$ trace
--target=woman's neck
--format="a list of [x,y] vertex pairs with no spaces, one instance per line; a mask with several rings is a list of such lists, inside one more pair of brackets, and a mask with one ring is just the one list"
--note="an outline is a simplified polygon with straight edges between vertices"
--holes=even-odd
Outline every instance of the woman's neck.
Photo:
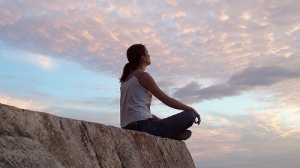
[[144,71],[146,70],[146,66],[142,65],[139,65],[137,68],[137,70],[145,72]]

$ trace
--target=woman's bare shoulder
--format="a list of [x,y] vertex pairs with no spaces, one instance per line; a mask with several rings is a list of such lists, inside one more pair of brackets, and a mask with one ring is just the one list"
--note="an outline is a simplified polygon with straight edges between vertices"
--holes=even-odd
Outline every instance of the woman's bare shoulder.
[[140,83],[144,88],[149,89],[149,87],[154,86],[156,86],[156,83],[150,74],[146,72],[145,72],[142,74],[141,75],[139,79]]
[[138,77],[139,78],[137,75],[138,75],[139,71],[137,70],[133,70],[135,71],[130,72],[127,77],[124,81],[125,82],[132,78],[134,76]]

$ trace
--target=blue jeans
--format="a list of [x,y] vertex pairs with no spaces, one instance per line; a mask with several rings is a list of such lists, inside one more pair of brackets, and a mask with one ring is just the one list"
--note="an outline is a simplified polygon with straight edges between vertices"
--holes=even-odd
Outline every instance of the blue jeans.
[[171,138],[182,131],[186,130],[190,127],[192,126],[195,121],[196,117],[193,111],[183,111],[183,112],[175,114],[175,115],[159,120],[155,118],[152,118],[145,120],[138,121],[126,129],[128,129],[142,132],[146,132],[153,135],[167,138]]

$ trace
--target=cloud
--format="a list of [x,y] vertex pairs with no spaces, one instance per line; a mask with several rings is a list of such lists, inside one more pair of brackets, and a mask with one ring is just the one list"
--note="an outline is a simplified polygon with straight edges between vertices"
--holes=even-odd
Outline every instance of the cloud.
[[[222,161],[215,164],[213,166],[226,167],[253,167],[254,164],[263,164],[269,167],[274,164],[275,167],[279,164],[274,161],[269,159],[271,158],[285,163],[281,165],[293,164],[295,159],[294,155],[300,151],[295,151],[295,144],[298,148],[298,138],[300,134],[299,128],[290,127],[289,123],[289,117],[270,111],[250,109],[246,115],[227,115],[219,113],[210,113],[206,115],[203,115],[203,122],[201,127],[197,126],[192,126],[193,138],[186,141],[186,143],[195,161],[196,166],[208,165],[204,167],[210,167],[212,162],[217,159]],[[230,163],[226,162],[226,160],[234,160],[234,166]],[[274,146],[286,146],[283,148],[274,148]],[[236,162],[237,156],[241,161]],[[210,120],[215,120],[212,124]]]
[[16,98],[11,96],[7,95],[0,94],[0,102],[4,104],[15,106],[19,108],[33,110],[39,111],[43,111],[48,108],[49,108],[49,105],[47,104],[43,104],[35,102],[32,100]]
[[[169,0],[158,3],[151,1],[146,3],[142,2],[128,3],[116,1],[86,1],[79,3],[71,1],[53,1],[45,3],[41,1],[25,1],[9,1],[1,3],[0,28],[0,39],[4,44],[14,48],[45,56],[78,62],[87,68],[95,71],[108,73],[115,76],[120,74],[120,70],[126,62],[125,51],[132,43],[143,43],[147,45],[152,56],[153,62],[149,71],[161,77],[165,77],[177,74],[188,77],[199,75],[204,78],[228,78],[231,74],[241,70],[252,64],[267,62],[274,60],[268,56],[274,54],[280,56],[293,58],[297,48],[297,40],[299,36],[299,21],[292,16],[299,16],[298,1],[290,1],[286,3],[279,2],[249,1],[241,4],[233,1],[174,1]],[[282,24],[280,23],[288,18],[288,23]],[[283,46],[288,46],[288,48],[279,49]],[[198,74],[190,74],[191,70]]]
[[46,70],[53,70],[55,67],[55,62],[53,58],[44,56],[39,54],[32,56],[35,58],[31,59],[28,59],[28,61],[30,61],[37,65]]
[[232,85],[249,86],[253,87],[256,86],[268,86],[277,83],[286,79],[299,78],[300,76],[300,71],[289,70],[289,69],[278,67],[273,66],[269,66],[267,67],[250,67],[243,70],[231,76],[229,80],[228,79],[228,84]]
[[231,76],[226,83],[212,85],[207,87],[203,87],[199,84],[195,82],[192,82],[181,88],[180,88],[173,92],[173,96],[177,98],[186,102],[194,103],[196,102],[200,102],[204,100],[220,99],[225,97],[236,96],[246,91],[252,90],[258,87],[264,87],[276,84],[284,81],[290,79],[300,78],[300,71],[289,70],[285,68],[272,66],[266,67],[249,67]]

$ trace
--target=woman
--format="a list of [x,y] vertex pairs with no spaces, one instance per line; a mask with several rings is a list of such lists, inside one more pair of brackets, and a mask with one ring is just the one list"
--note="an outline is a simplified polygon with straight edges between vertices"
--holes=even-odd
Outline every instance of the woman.
[[[147,66],[151,64],[150,56],[146,47],[141,44],[135,44],[127,49],[127,58],[129,62],[124,66],[123,73],[120,79],[121,87],[120,110],[121,128],[145,132],[153,135],[180,140],[187,140],[191,135],[191,131],[187,130],[188,128],[192,126],[194,122],[199,125],[201,121],[200,116],[196,110],[166,95],[157,85],[153,78],[149,74],[145,72]],[[167,118],[161,119],[153,114],[151,114],[150,107],[152,94],[167,106],[180,110],[185,110],[182,112],[174,115]],[[198,121],[195,121],[196,117]]]

